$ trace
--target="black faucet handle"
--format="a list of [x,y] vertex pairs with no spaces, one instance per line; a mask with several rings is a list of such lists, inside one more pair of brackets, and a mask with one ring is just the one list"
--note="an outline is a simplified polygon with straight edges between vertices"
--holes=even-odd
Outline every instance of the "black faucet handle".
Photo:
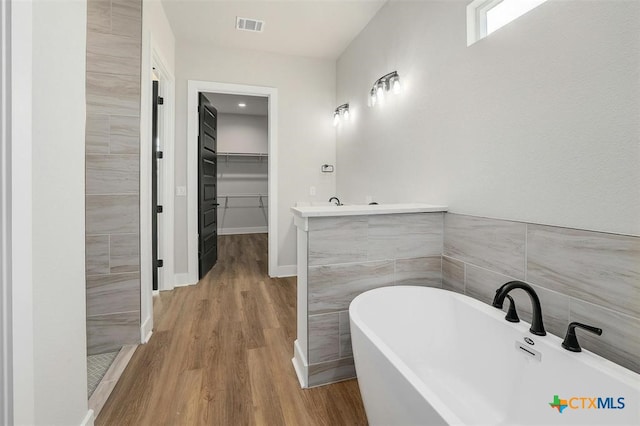
[[576,328],[581,328],[586,330],[597,335],[602,335],[603,329],[592,326],[577,322],[571,322],[568,327],[566,335],[564,340],[562,343],[562,347],[569,351],[576,352],[581,352],[582,350],[577,339],[575,331]]
[[505,318],[507,321],[515,323],[520,322],[516,309],[515,301],[514,300],[510,295],[506,295],[506,297],[509,301],[509,307],[506,315]]

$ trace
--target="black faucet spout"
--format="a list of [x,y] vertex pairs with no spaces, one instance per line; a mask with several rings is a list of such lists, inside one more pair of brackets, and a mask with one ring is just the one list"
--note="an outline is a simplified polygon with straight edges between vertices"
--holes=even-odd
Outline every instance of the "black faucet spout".
[[542,336],[547,335],[543,325],[542,312],[540,301],[535,291],[530,285],[520,281],[511,281],[506,283],[496,290],[496,294],[493,300],[492,306],[502,310],[504,301],[510,291],[518,288],[524,290],[530,297],[532,305],[532,321],[530,329],[531,333]]

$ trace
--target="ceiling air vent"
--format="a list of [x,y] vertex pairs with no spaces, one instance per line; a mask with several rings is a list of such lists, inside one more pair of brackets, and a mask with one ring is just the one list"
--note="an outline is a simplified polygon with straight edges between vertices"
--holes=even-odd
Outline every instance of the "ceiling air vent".
[[262,32],[264,28],[264,21],[253,19],[237,17],[236,22],[236,29],[240,30],[256,32]]

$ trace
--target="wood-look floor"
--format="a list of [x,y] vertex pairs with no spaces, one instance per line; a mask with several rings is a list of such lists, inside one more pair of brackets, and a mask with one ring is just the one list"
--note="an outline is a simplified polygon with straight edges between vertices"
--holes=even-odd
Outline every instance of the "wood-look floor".
[[219,261],[210,273],[195,286],[178,288],[170,292],[162,292],[154,300],[154,333],[149,342],[138,348],[96,421],[97,425],[365,425],[366,418],[356,380],[352,380],[312,389],[301,390],[291,362],[296,331],[296,278],[272,279],[267,276],[267,234],[219,236]]

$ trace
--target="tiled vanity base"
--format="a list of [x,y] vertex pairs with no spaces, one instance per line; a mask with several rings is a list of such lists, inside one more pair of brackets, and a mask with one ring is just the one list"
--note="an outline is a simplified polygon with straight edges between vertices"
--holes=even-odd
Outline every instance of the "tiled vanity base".
[[442,287],[441,263],[443,243],[443,212],[428,213],[404,213],[352,216],[295,218],[298,232],[298,338],[296,342],[294,364],[303,387],[317,386],[355,377],[355,370],[352,356],[348,310],[350,302],[360,293],[379,287],[394,285],[418,285]]

